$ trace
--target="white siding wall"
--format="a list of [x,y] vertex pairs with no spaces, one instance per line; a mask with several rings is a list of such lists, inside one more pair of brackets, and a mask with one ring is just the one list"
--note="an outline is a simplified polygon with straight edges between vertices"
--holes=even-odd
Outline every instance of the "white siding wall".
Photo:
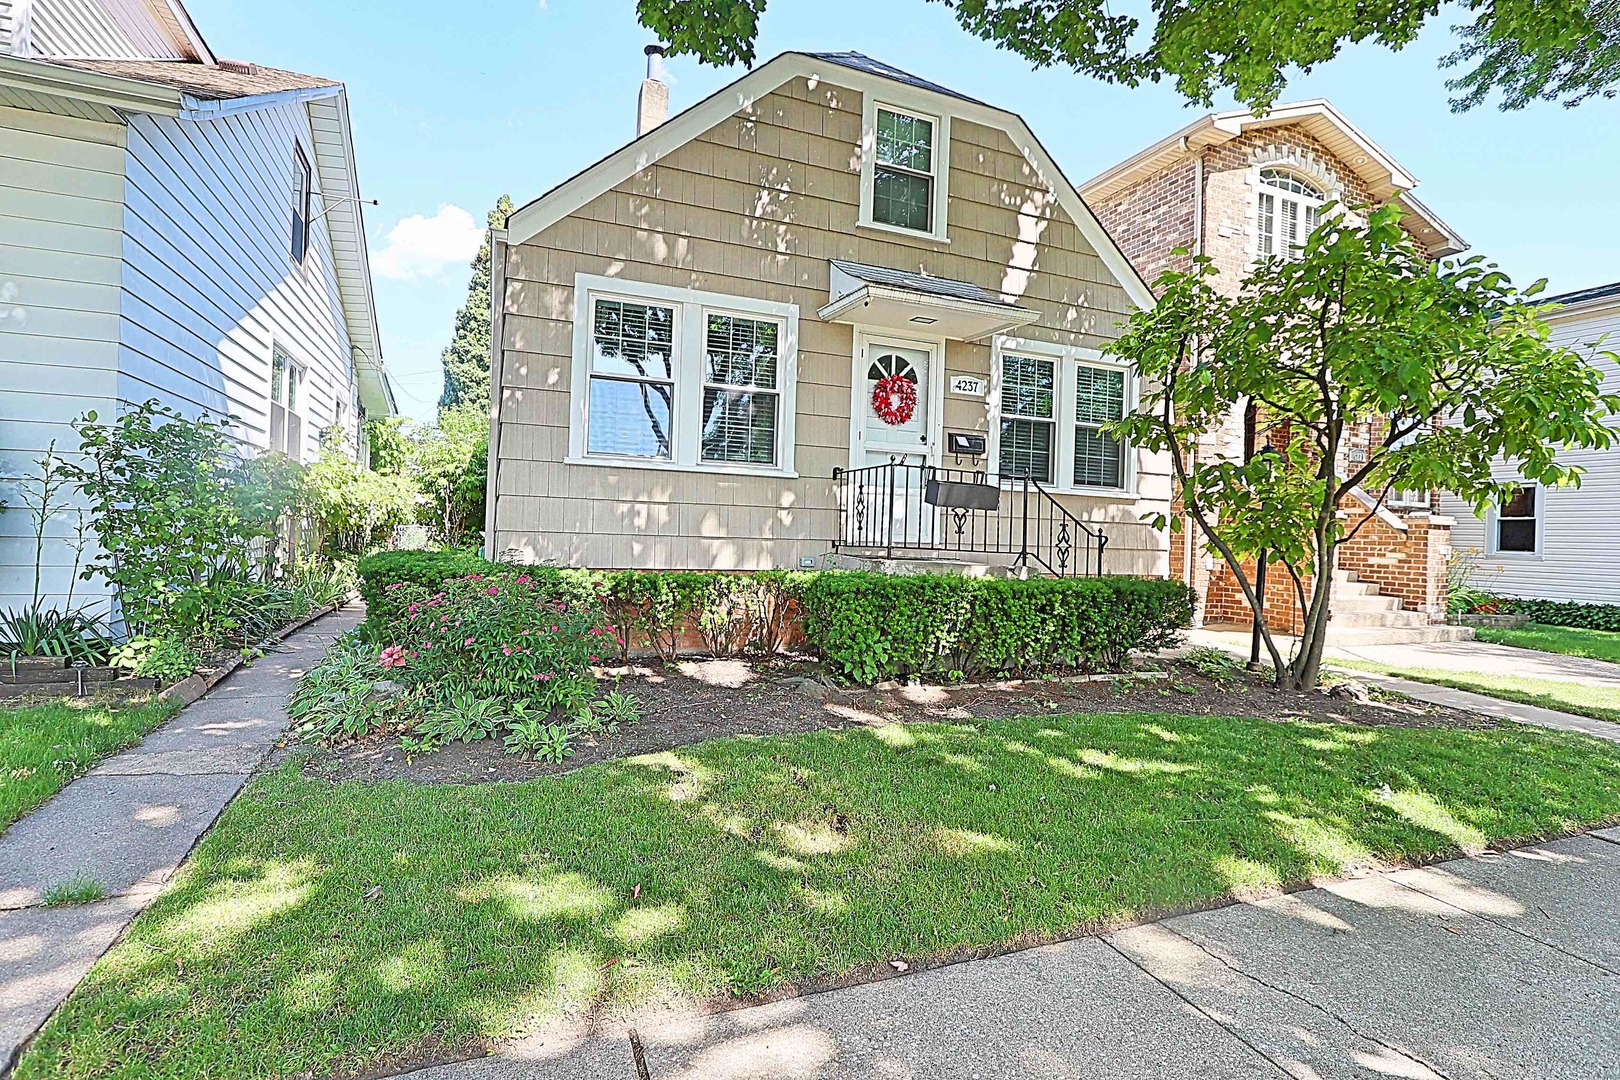
[[[1579,451],[1560,456],[1560,460],[1586,468],[1581,487],[1544,490],[1543,499],[1542,549],[1537,555],[1491,553],[1485,523],[1455,496],[1443,496],[1443,510],[1457,519],[1452,545],[1459,550],[1476,549],[1483,553],[1474,585],[1511,596],[1620,604],[1620,572],[1617,568],[1615,538],[1620,532],[1620,446],[1604,451]],[[1551,319],[1554,341],[1589,353],[1590,344],[1607,335],[1603,349],[1620,352],[1620,301],[1619,297],[1602,309]],[[1597,358],[1607,393],[1620,393],[1620,372],[1612,361]],[[1514,468],[1504,463],[1496,472],[1502,479],[1516,475]]]
[[7,53],[11,51],[14,23],[14,5],[12,0],[0,0],[0,53]]
[[182,55],[166,37],[141,0],[32,0],[28,18],[29,24],[28,43],[30,55],[73,58],[118,59],[181,59]]
[[304,267],[292,263],[290,241],[295,184],[294,145],[301,144],[309,161],[316,161],[305,106],[289,104],[203,123],[140,115],[130,119],[123,303],[119,339],[119,398],[132,403],[154,397],[193,416],[204,410],[240,418],[234,430],[248,446],[267,447],[269,387],[273,343],[280,343],[307,371],[299,412],[303,415],[304,460],[313,459],[321,430],[333,424],[340,399],[350,420],[355,416],[351,355],[324,224],[316,223]]
[[[78,442],[70,422],[91,408],[109,416],[116,391],[124,174],[124,127],[35,112],[0,108],[0,478],[0,498],[12,505],[0,513],[0,608],[26,605],[31,599],[35,547],[27,512],[18,505],[16,478],[35,474],[35,462],[54,439],[59,450],[73,452]],[[44,593],[59,603],[72,581],[71,517],[59,517],[44,551]],[[78,596],[86,596],[86,585],[78,584]]]

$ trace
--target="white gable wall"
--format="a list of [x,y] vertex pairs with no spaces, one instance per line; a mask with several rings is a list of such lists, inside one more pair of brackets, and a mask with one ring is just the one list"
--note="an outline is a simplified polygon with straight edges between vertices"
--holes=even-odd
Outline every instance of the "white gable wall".
[[[1487,525],[1468,506],[1449,494],[1443,496],[1442,511],[1458,519],[1451,536],[1457,551],[1478,550],[1481,560],[1473,585],[1510,596],[1615,604],[1620,604],[1620,572],[1617,568],[1615,536],[1620,532],[1620,450],[1619,446],[1603,451],[1576,451],[1561,455],[1559,460],[1586,468],[1581,487],[1543,490],[1542,550],[1538,554],[1492,553],[1488,544]],[[1552,340],[1588,354],[1590,344],[1607,335],[1603,349],[1620,352],[1620,297],[1603,308],[1551,317]],[[1620,369],[1609,359],[1593,359],[1604,374],[1604,391],[1620,394]],[[1503,463],[1496,472],[1503,479],[1517,475],[1514,467]]]
[[85,59],[180,59],[184,57],[153,17],[144,0],[31,0],[28,10],[27,55]]
[[[0,497],[10,505],[0,512],[0,609],[31,603],[35,549],[30,518],[17,497],[16,478],[36,474],[36,461],[53,441],[65,452],[78,447],[71,421],[91,409],[110,416],[118,385],[118,316],[121,281],[125,130],[122,126],[28,111],[0,108]],[[73,550],[64,539],[75,531],[72,516],[54,520],[45,549],[42,589],[54,603],[64,600],[72,578]],[[94,593],[81,581],[74,588],[81,599]]]
[[[294,145],[301,145],[309,162],[316,162],[305,105],[290,103],[205,122],[141,115],[130,120],[119,396],[132,403],[154,397],[193,416],[205,409],[218,417],[237,416],[234,431],[248,446],[267,448],[272,346],[279,342],[306,371],[300,405],[306,462],[317,454],[319,433],[334,422],[340,400],[351,425],[356,415],[350,347],[324,221],[316,221],[304,267],[294,264],[289,253],[295,188]],[[317,191],[315,213],[322,209]]]

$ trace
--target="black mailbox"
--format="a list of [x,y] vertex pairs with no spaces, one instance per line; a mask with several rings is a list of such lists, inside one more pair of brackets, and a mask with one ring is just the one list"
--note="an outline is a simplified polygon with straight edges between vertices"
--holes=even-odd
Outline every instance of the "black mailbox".
[[958,432],[948,432],[947,437],[947,448],[949,453],[959,456],[983,457],[986,452],[986,437],[981,434]]
[[930,478],[926,483],[924,497],[928,504],[951,509],[996,510],[999,506],[1000,489],[995,485],[988,483]]

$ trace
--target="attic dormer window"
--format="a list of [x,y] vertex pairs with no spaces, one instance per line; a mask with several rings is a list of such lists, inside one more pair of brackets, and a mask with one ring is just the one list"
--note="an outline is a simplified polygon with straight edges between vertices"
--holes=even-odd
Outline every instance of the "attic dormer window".
[[865,143],[870,152],[864,155],[861,225],[918,234],[945,240],[946,166],[948,159],[948,119],[924,112],[869,100],[866,108]]
[[1304,245],[1306,239],[1319,223],[1320,208],[1326,200],[1324,194],[1310,182],[1287,170],[1276,168],[1260,169],[1260,189],[1258,197],[1258,253],[1261,257],[1280,256],[1291,257]]

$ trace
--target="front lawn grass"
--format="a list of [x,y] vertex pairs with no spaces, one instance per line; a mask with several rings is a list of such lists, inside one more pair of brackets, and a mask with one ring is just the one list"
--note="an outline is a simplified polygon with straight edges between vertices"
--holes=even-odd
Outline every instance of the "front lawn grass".
[[177,710],[167,703],[133,704],[103,704],[63,701],[34,706],[0,708],[0,831],[36,807],[109,754],[138,742]]
[[1156,715],[1070,715],[719,740],[516,785],[335,784],[304,776],[293,763],[254,782],[198,847],[190,864],[52,1018],[19,1066],[19,1080],[119,1075],[160,1077],[343,1075],[517,1034],[559,1014],[605,1013],[642,1003],[760,992],[891,961],[1029,941],[1370,864],[1429,858],[1620,819],[1620,745],[1514,725],[1478,729],[1386,727]]
[[1487,642],[1546,652],[1620,663],[1620,633],[1531,623],[1523,628],[1504,628],[1482,627],[1476,630],[1476,639]]
[[1521,676],[1402,666],[1353,660],[1328,660],[1329,665],[1368,671],[1482,694],[1500,699],[1620,723],[1620,687],[1588,684],[1549,679],[1534,679]]

